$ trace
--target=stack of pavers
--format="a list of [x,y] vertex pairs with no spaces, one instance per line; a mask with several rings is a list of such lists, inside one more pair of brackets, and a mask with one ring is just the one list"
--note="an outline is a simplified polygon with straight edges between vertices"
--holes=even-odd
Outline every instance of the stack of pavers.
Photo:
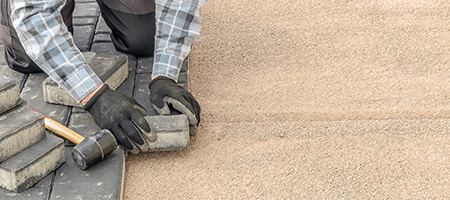
[[46,133],[44,121],[44,117],[39,113],[31,109],[20,97],[20,93],[19,82],[0,73],[0,181],[0,187],[15,192],[20,192],[27,189],[49,174],[60,166],[65,162],[65,150],[63,140],[53,135]]

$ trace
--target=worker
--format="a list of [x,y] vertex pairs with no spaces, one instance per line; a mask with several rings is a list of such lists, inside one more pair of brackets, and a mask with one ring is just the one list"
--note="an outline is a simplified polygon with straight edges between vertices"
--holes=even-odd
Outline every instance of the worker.
[[[114,91],[101,81],[87,64],[79,49],[75,46],[72,36],[73,32],[72,15],[75,5],[74,0],[1,0],[0,30],[1,39],[5,47],[5,57],[10,68],[23,73],[44,72],[50,76],[61,88],[70,93],[73,98],[82,103],[84,109],[88,111],[100,128],[106,128],[113,132],[118,141],[128,149],[133,149],[133,144],[143,144],[144,140],[136,125],[149,133],[150,128],[144,117],[148,112],[132,98]],[[194,40],[198,37],[200,30],[200,20],[199,9],[207,0],[152,0],[97,0],[103,17],[112,31],[111,38],[116,50],[138,56],[154,56],[152,79],[149,85],[151,91],[149,99],[158,113],[163,114],[169,114],[169,105],[188,116],[190,125],[197,126],[200,121],[200,106],[194,97],[187,91],[176,84],[182,63],[191,49]]]

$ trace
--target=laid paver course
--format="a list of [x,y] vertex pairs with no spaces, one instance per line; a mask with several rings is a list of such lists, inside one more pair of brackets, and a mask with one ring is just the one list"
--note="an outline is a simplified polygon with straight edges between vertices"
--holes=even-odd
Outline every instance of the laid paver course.
[[95,34],[111,34],[112,32],[111,30],[107,25],[103,17],[101,15],[98,19],[98,22],[96,27]]
[[97,1],[95,0],[75,0],[76,3],[94,3]]
[[133,93],[133,89],[134,89],[136,73],[137,57],[136,57],[132,55],[128,55],[128,67],[129,73],[128,71],[128,76],[125,80],[116,90],[116,91],[121,93],[127,96],[132,97]]
[[97,3],[83,2],[76,2],[75,10],[74,10],[73,14],[73,18],[97,18],[100,14],[100,9]]
[[21,86],[22,86],[25,75],[23,74],[10,69],[7,65],[6,62],[4,55],[4,47],[2,43],[0,41],[0,74],[2,74],[7,76],[10,78],[14,79],[19,82]]
[[88,25],[81,26],[75,25],[74,28],[74,37],[73,37],[75,44],[80,50],[81,51],[89,51],[92,39],[94,37],[93,32],[96,26]]
[[52,187],[33,187],[19,193],[13,192],[3,189],[0,188],[0,196],[2,200],[48,200],[51,188]]
[[[114,151],[106,156],[104,160],[91,167],[87,170],[82,170],[77,168],[76,165],[72,159],[68,159],[64,165],[59,168],[56,172],[54,180],[53,187],[50,199],[54,200],[59,199],[63,200],[70,199],[121,199],[123,187],[123,175],[125,166],[124,151],[121,146]],[[66,147],[66,156],[67,158],[71,157],[72,147]]]
[[153,61],[154,61],[153,57],[142,57],[138,59],[137,72],[139,74],[146,74],[144,73],[150,74],[152,73],[153,65]]
[[133,98],[146,109],[150,116],[151,115],[157,115],[157,114],[156,110],[154,110],[150,102],[149,98],[150,94],[150,90],[148,88],[148,84],[135,84],[133,95]]
[[109,42],[111,42],[112,41],[110,35],[111,34],[105,34],[99,33],[101,34],[95,34],[94,36],[93,43]]
[[[98,19],[96,18],[92,18],[88,17],[90,18],[73,18],[73,24],[76,26],[95,26],[95,23],[96,25]],[[74,32],[74,37],[78,37],[77,36]]]
[[68,126],[71,129],[84,137],[90,136],[96,132],[101,130],[101,129],[94,121],[91,115],[87,112],[83,112],[79,113],[72,113],[70,117],[70,120]]
[[43,116],[36,112],[31,110],[28,106],[24,105],[14,109],[7,113],[0,115],[0,162],[2,162],[26,149],[42,140],[45,136],[45,129]]
[[0,164],[0,180],[1,178],[0,186],[8,190],[16,192],[20,192],[27,189],[52,172],[65,162],[64,147],[63,140],[51,134],[47,134],[45,138],[38,143],[30,147],[18,154],[8,159]]
[[6,65],[6,63],[4,51],[4,47],[2,43],[0,41],[0,52],[2,52],[0,55],[0,65]]
[[20,99],[20,91],[19,82],[15,80],[4,75],[0,74],[0,114],[1,114],[20,104],[21,100]]
[[60,123],[65,124],[68,120],[70,112],[70,107],[65,106],[61,105],[45,103],[43,93],[43,86],[42,82],[48,78],[48,74],[42,73],[28,74],[27,80],[22,90],[21,94],[21,98],[25,100],[29,106],[34,108],[36,110],[41,114],[46,116]]

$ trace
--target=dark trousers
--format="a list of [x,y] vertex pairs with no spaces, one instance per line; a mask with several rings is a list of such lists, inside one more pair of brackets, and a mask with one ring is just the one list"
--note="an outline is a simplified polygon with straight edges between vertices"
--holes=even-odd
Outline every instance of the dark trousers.
[[[131,54],[141,57],[152,56],[154,49],[155,23],[155,4],[153,0],[96,0],[100,7],[101,13],[106,23],[112,31],[111,38],[116,50],[124,53]],[[17,71],[25,73],[42,72],[42,70],[29,58],[20,42],[16,32],[12,25],[10,17],[11,12],[9,4],[11,0],[0,0],[0,37],[5,49],[5,57],[9,67]],[[75,7],[75,0],[67,0],[61,11],[63,20],[69,31],[73,34],[72,14]]]

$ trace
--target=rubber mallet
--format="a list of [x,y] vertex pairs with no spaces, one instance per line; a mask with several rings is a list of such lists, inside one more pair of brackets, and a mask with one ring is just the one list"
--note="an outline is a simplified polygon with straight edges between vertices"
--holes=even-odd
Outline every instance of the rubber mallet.
[[89,136],[85,138],[74,131],[63,125],[51,119],[44,115],[45,127],[58,135],[67,139],[76,144],[72,151],[72,157],[76,164],[79,168],[84,170],[104,159],[106,155],[110,153],[116,149],[118,145],[116,140],[113,134],[108,130],[104,129]]

